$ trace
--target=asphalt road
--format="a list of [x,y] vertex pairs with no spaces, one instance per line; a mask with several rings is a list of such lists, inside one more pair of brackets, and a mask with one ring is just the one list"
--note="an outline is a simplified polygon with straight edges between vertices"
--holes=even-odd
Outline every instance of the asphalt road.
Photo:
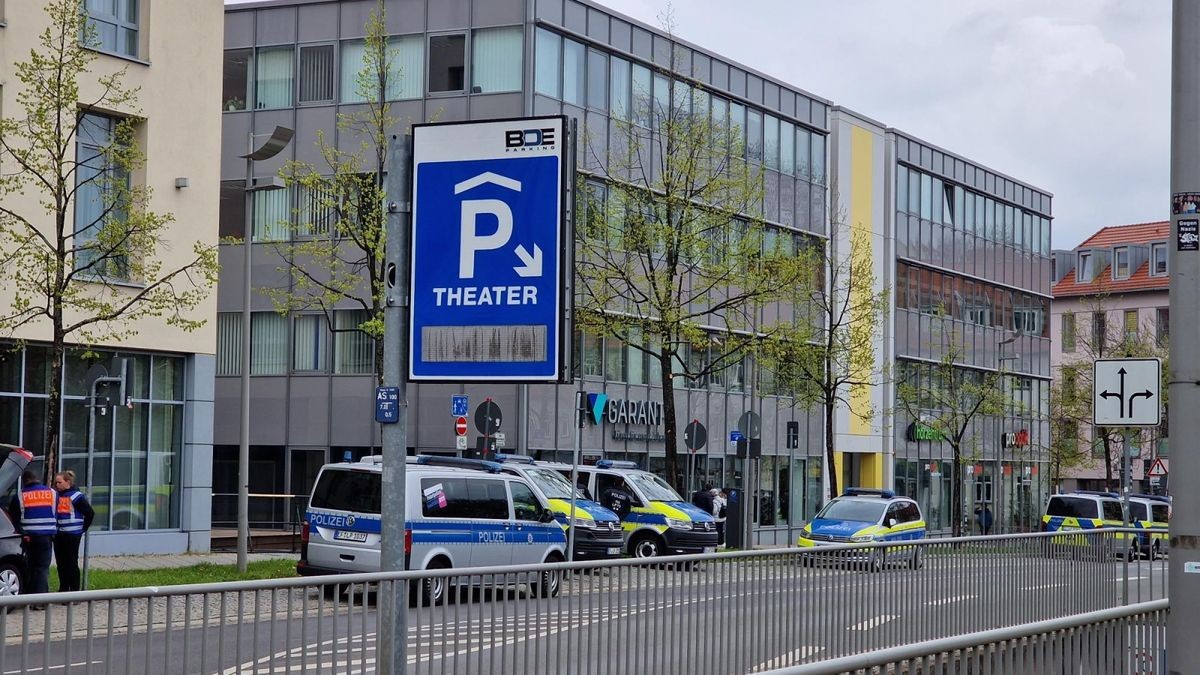
[[[702,563],[687,569],[626,567],[599,574],[572,574],[558,599],[532,599],[521,589],[466,594],[445,606],[411,609],[407,651],[410,673],[543,673],[549,675],[638,673],[738,675],[866,650],[1092,610],[1121,603],[1125,564],[1114,560],[1095,561],[1068,556],[1040,559],[929,555],[919,571],[898,566],[876,573],[840,566],[803,567],[778,561]],[[260,599],[253,609],[238,607],[192,619],[189,627],[137,632],[109,641],[51,632],[50,641],[41,641],[38,611],[23,631],[7,630],[7,646],[0,655],[0,673],[184,673],[206,675],[241,673],[369,673],[375,671],[377,616],[375,605],[358,595],[331,604],[312,592],[275,605]],[[1131,602],[1165,596],[1163,562],[1129,562]],[[24,646],[12,643],[21,632],[32,637]]]

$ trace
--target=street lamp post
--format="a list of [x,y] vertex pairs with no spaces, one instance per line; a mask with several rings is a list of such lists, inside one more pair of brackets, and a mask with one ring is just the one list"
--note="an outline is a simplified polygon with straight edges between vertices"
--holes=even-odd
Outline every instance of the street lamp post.
[[274,158],[290,141],[294,132],[289,127],[277,126],[266,141],[255,149],[255,137],[263,134],[248,133],[248,153],[240,157],[246,159],[244,204],[245,208],[243,248],[244,254],[243,277],[244,289],[241,328],[241,405],[240,438],[238,469],[238,526],[237,561],[239,572],[247,571],[248,560],[249,532],[248,502],[249,498],[249,458],[251,337],[250,332],[252,288],[252,259],[253,193],[283,188],[282,180],[274,176],[260,183],[253,177],[253,162]]

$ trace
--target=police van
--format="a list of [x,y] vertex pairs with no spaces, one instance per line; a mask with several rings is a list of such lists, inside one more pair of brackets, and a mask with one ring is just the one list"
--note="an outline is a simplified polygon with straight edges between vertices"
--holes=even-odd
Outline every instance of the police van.
[[1169,497],[1149,494],[1134,494],[1129,497],[1130,520],[1133,527],[1153,531],[1139,534],[1137,538],[1140,553],[1152,560],[1167,552],[1169,544],[1169,526],[1171,501]]
[[[553,512],[524,477],[503,472],[499,463],[468,459],[423,457],[409,458],[406,467],[405,569],[419,570],[535,564],[565,561],[566,540]],[[356,462],[324,464],[316,480],[305,517],[297,572],[303,576],[380,571],[382,491],[382,457],[370,456]],[[433,605],[445,600],[447,578],[427,579],[423,586],[424,602]],[[536,595],[553,596],[559,592],[559,572],[545,571],[531,589]]]
[[[1120,496],[1115,492],[1079,490],[1049,496],[1042,522],[1042,530],[1046,532],[1078,532],[1108,528],[1127,528],[1124,509]],[[1134,535],[1119,532],[1112,535],[1117,544],[1115,552],[1130,558],[1137,554],[1138,542]],[[1098,547],[1106,541],[1098,535],[1086,538],[1078,535],[1073,537],[1052,537],[1052,543],[1061,545]]]
[[[863,488],[847,488],[842,495],[832,500],[821,509],[812,521],[804,527],[797,542],[799,547],[808,549],[835,544],[913,541],[925,538],[927,533],[926,524],[918,504],[908,497],[898,496],[891,490]],[[923,565],[922,547],[912,545],[905,547],[875,547],[849,551],[836,557],[865,562],[871,570],[878,571],[893,561],[903,562],[915,569]],[[811,562],[813,558],[805,558],[805,562]]]
[[[601,460],[594,465],[577,466],[580,488],[621,517],[625,550],[634,557],[649,558],[665,555],[711,553],[716,551],[718,540],[715,517],[683,499],[666,481],[655,474],[639,469],[636,462]],[[549,464],[569,479],[572,466],[564,464]]]
[[[617,514],[597,502],[583,498],[577,490],[573,490],[570,481],[552,468],[538,464],[532,457],[521,455],[499,454],[494,458],[503,465],[503,472],[524,476],[554,512],[556,519],[569,537],[571,527],[575,529],[575,560],[620,558],[623,546],[623,537],[621,519]],[[572,498],[576,507],[572,514]]]

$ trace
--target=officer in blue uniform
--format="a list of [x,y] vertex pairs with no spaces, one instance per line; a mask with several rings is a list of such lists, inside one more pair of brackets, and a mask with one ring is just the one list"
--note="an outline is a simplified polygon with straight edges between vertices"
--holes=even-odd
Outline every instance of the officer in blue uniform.
[[43,484],[35,472],[27,470],[23,473],[21,491],[13,499],[8,508],[13,521],[19,524],[29,577],[26,592],[32,594],[49,592],[48,577],[54,536],[57,530],[57,522],[55,514],[55,491]]
[[53,547],[60,583],[60,591],[81,591],[80,569],[78,562],[78,557],[81,540],[84,534],[89,528],[94,518],[94,511],[85,495],[75,487],[75,472],[67,470],[55,475],[53,488],[57,491],[56,512],[58,530],[55,536]]

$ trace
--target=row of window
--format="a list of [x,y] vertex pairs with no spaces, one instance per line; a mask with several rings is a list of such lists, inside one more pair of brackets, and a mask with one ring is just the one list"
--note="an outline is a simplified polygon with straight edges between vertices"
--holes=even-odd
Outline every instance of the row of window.
[[[634,343],[658,351],[653,343],[635,340],[633,345],[610,336],[604,337],[576,330],[575,339],[578,346],[573,367],[573,376],[601,378],[607,381],[641,385],[661,386],[662,381],[658,359]],[[754,360],[748,357],[729,357],[715,334],[710,345],[682,345],[671,368],[678,371],[681,364],[686,364],[689,373],[704,373],[693,377],[675,374],[674,388],[703,389],[733,392],[748,392],[748,375],[754,367]],[[771,395],[786,396],[790,394],[768,368],[758,368],[756,395],[767,396]],[[726,364],[712,368],[713,364]]]
[[900,165],[897,169],[896,188],[896,207],[898,211],[918,216],[922,219],[952,226],[967,233],[976,234],[991,242],[1013,245],[1018,249],[1044,256],[1050,256],[1050,220],[1016,206],[1010,205],[946,182],[936,176]]
[[[1134,259],[1134,247],[1129,245],[1113,247],[1111,276],[1113,280],[1128,279],[1140,266],[1140,262]],[[1162,277],[1168,275],[1168,255],[1166,242],[1156,242],[1149,245],[1149,261],[1148,274],[1152,277]],[[1077,253],[1077,268],[1076,280],[1082,282],[1091,282],[1100,270],[1094,269],[1096,257],[1091,250],[1084,250]],[[1146,254],[1143,248],[1142,256]]]
[[948,316],[972,324],[1010,329],[1028,335],[1050,337],[1045,319],[1049,310],[1049,299],[997,286],[981,281],[969,279],[898,261],[896,273],[896,307],[938,316]]
[[702,116],[716,126],[730,131],[730,151],[754,163],[822,185],[826,184],[826,141],[823,135],[761,111],[710,93],[645,66],[594,48],[539,27],[535,39],[535,92],[577,106],[608,113],[614,118],[653,129],[680,114]]
[[[366,310],[335,310],[332,329],[325,314],[296,314],[289,317],[273,312],[251,312],[251,330],[250,375],[282,375],[290,372],[301,373],[370,374],[374,372],[374,340],[357,328],[367,320]],[[242,331],[242,316],[240,312],[220,312],[217,318],[217,375],[239,375],[241,371]]]
[[[620,250],[624,248],[628,204],[619,196],[610,196],[607,184],[589,179],[585,183],[578,221],[581,225],[575,235],[579,238],[605,242],[610,249]],[[743,239],[728,240],[745,236],[750,230],[750,222],[741,218],[734,218],[728,228],[714,228],[713,232],[705,233],[703,250],[681,251],[681,258],[686,262],[692,262],[703,257],[716,264]],[[763,224],[761,246],[762,254],[775,257],[794,257],[819,241],[812,236],[786,228]],[[700,237],[687,237],[680,241],[696,243]],[[657,241],[653,244],[661,250],[664,241]],[[656,217],[652,211],[647,217]]]
[[[362,102],[379,99],[378,82],[372,77],[360,77],[369,61],[366,40],[349,40],[336,43],[305,44],[227,50],[224,55],[222,108],[227,111],[285,108],[297,105]],[[469,33],[398,36],[389,37],[386,45],[388,66],[383,92],[384,100],[418,99],[427,94],[465,93],[468,80],[471,93],[518,92],[522,87],[523,28],[516,26],[473,30]],[[467,62],[471,65],[468,79]]]
[[[1005,375],[1002,384],[1005,415],[1027,418],[1045,419],[1050,414],[1050,381],[1014,375]],[[935,410],[945,399],[947,392],[938,393],[940,386],[939,381],[944,375],[941,365],[900,359],[896,363],[896,382],[910,387],[921,399],[913,401],[920,410]],[[959,386],[962,392],[978,391],[987,376],[986,371],[956,367],[965,384]]]
[[[1106,348],[1124,342],[1133,343],[1138,341],[1142,335],[1139,309],[1122,310],[1121,334],[1115,338],[1109,334],[1108,319],[1108,311],[1091,312],[1091,334],[1088,349],[1094,355],[1104,354]],[[1063,353],[1074,353],[1078,347],[1077,314],[1073,312],[1066,312],[1061,315],[1060,345]],[[1160,347],[1166,346],[1169,336],[1169,307],[1159,307],[1154,309],[1154,320],[1155,342]]]

